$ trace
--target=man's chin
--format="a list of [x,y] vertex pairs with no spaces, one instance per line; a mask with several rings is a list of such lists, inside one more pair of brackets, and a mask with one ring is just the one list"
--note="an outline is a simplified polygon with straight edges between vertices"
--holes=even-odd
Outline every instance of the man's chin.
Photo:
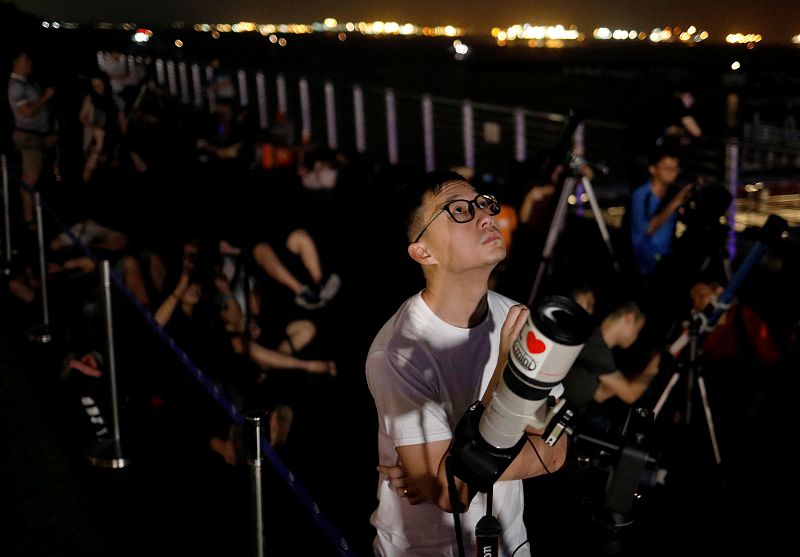
[[507,254],[506,250],[503,245],[490,259],[491,265],[495,266],[502,262],[502,261],[506,259]]

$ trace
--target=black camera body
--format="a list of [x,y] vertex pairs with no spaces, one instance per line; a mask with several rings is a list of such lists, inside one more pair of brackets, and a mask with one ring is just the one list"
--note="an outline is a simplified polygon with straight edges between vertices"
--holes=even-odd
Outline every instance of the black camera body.
[[595,518],[613,529],[630,524],[633,520],[634,505],[646,488],[653,487],[662,480],[658,466],[660,456],[655,452],[651,433],[654,422],[654,414],[645,408],[633,408],[629,412],[627,421],[619,439],[597,436],[576,430],[573,435],[573,449],[577,452],[579,467],[600,470],[605,475],[603,482],[604,488],[595,503]]

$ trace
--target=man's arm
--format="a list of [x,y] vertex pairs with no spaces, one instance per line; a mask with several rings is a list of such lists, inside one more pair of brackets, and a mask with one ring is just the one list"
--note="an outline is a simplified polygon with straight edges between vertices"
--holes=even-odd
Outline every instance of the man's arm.
[[[428,499],[445,512],[452,512],[446,472],[446,460],[449,455],[450,441],[444,440],[435,442],[397,447],[400,465],[406,470],[405,484],[416,499]],[[546,445],[539,434],[528,434],[528,442],[497,481],[523,479],[555,471],[565,464],[567,441],[565,436],[553,447]],[[454,481],[462,508],[466,509],[477,491],[469,486],[456,476]]]
[[618,370],[611,373],[605,374],[599,376],[600,385],[595,393],[595,401],[602,402],[613,396],[617,396],[626,403],[631,404],[637,401],[646,390],[659,371],[660,355],[656,354],[650,361],[645,369],[634,377],[630,378]]
[[542,438],[541,433],[526,432],[527,442],[520,453],[500,477],[500,481],[507,480],[524,479],[552,472],[562,467],[566,461],[567,443],[567,435],[562,435],[558,442],[552,447],[547,445]]
[[653,217],[647,228],[646,235],[651,236],[660,228],[668,221],[672,214],[680,208],[686,200],[691,192],[692,184],[690,184],[683,187],[670,201],[664,209]]
[[[444,440],[427,443],[396,447],[400,462],[407,472],[407,484],[414,486],[414,491],[446,512],[452,512],[445,467],[446,458],[449,453],[450,440]],[[470,492],[467,484],[456,477],[455,483],[461,505],[466,508],[475,492]]]
[[53,87],[48,87],[36,100],[23,102],[21,100],[15,103],[15,105],[21,114],[26,118],[30,118],[37,114],[46,104],[55,92]]
[[690,115],[684,115],[681,119],[681,123],[688,133],[693,137],[699,137],[702,135],[702,131],[699,125],[694,117]]

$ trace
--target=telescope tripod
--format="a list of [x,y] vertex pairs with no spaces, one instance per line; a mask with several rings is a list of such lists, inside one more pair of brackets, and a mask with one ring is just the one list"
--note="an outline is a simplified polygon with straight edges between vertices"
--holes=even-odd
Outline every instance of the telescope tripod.
[[[692,420],[695,384],[702,404],[711,443],[717,465],[721,464],[722,460],[713,417],[708,399],[708,393],[700,364],[698,360],[698,341],[702,320],[698,317],[694,317],[690,322],[686,332],[673,345],[673,350],[678,351],[684,346],[688,346],[688,360],[685,365],[686,391],[685,409],[683,423],[688,426]],[[681,376],[681,371],[676,369],[652,411],[656,419]]]
[[[564,182],[542,253],[542,258],[528,300],[528,306],[532,306],[541,285],[545,272],[551,271],[553,251],[560,235],[564,228],[569,206],[569,198],[574,195],[578,184],[581,184],[590,204],[593,215],[612,260],[614,267],[618,274],[622,274],[612,246],[611,240],[591,183],[588,177],[581,174],[580,169],[575,169],[565,178]],[[570,170],[576,165],[570,164]]]

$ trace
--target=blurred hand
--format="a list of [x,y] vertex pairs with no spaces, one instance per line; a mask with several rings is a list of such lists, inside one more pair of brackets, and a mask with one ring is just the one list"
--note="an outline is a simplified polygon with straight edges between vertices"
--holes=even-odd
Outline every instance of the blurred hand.
[[391,487],[395,490],[399,497],[404,498],[412,505],[418,504],[426,500],[424,496],[421,495],[407,475],[406,470],[399,461],[394,465],[379,465],[376,467],[377,471],[386,476],[386,480],[390,483]]

